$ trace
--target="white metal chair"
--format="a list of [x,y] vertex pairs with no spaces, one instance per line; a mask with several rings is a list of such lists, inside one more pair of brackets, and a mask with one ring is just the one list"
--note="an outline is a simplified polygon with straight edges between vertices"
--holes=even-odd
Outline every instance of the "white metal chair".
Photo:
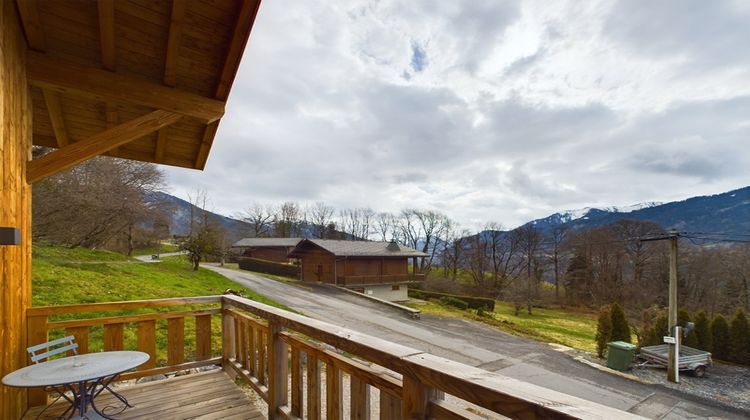
[[[26,348],[32,363],[37,364],[45,359],[65,352],[72,351],[74,355],[78,355],[78,345],[75,341],[75,336],[68,336],[60,338]],[[103,388],[96,393],[96,396],[105,389],[125,405],[120,411],[107,415],[112,415],[119,414],[127,408],[131,407],[126,398],[109,387],[111,380],[102,385]],[[65,395],[64,391],[53,387],[49,387],[44,390],[57,392],[60,396],[51,404],[39,413],[38,417],[50,406],[56,402],[62,397],[71,402],[71,406],[63,414],[64,418],[67,414],[74,406],[68,396]],[[108,408],[110,407],[105,407],[102,411]]]

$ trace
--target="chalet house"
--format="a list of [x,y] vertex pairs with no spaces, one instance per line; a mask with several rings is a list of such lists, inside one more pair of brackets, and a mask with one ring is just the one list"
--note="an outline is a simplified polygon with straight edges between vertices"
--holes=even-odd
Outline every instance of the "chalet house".
[[341,286],[391,301],[400,301],[407,300],[408,283],[424,280],[424,275],[409,273],[409,259],[425,258],[427,254],[393,242],[381,242],[304,239],[289,253],[289,257],[298,258],[301,262],[300,279],[304,281],[324,282]]
[[253,258],[282,263],[290,263],[288,255],[302,240],[301,238],[245,238],[238,241],[232,245],[231,250],[233,255]]

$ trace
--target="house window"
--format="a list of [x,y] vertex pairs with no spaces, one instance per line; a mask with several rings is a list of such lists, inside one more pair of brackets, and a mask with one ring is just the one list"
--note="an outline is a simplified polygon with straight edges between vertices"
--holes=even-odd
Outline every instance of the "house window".
[[396,291],[400,290],[400,285],[394,284],[396,285],[392,285],[392,291]]

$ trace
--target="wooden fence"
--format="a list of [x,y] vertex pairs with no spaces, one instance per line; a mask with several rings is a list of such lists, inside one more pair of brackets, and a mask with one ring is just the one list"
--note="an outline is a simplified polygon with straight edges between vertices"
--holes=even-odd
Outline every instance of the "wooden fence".
[[[123,329],[134,328],[137,339],[134,347],[152,355],[152,361],[137,371],[123,375],[123,380],[212,364],[222,365],[224,370],[243,379],[267,402],[270,419],[325,418],[332,420],[344,418],[369,419],[372,404],[377,404],[381,419],[406,418],[474,419],[483,411],[495,418],[562,418],[610,419],[639,417],[594,403],[442,358],[417,350],[232,295],[119,302],[32,308],[28,312],[28,346],[46,341],[49,331],[62,329],[75,336],[82,352],[87,352],[91,343],[90,328],[103,325],[103,350],[124,349]],[[81,313],[102,313],[135,309],[159,311],[125,316],[101,316],[78,320],[50,321],[48,317]],[[156,329],[166,319],[167,355],[161,366],[156,366]],[[189,355],[185,350],[185,318],[195,318],[195,350]],[[221,317],[221,349],[211,347],[211,316]],[[39,405],[46,402],[46,394],[34,391],[29,405]],[[349,403],[344,402],[344,378],[348,378]],[[183,309],[187,305],[203,305],[198,309]],[[222,357],[211,357],[221,351]],[[164,311],[182,306],[178,310]]]

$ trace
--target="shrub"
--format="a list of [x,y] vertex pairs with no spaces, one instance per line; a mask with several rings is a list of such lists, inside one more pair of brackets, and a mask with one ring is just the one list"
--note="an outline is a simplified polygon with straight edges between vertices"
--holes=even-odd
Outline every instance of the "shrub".
[[623,341],[629,343],[631,342],[631,337],[630,328],[625,314],[622,308],[618,303],[613,303],[610,310],[611,324],[611,334],[610,341]]
[[[677,319],[677,324],[682,327],[684,332],[684,328],[686,328],[688,323],[692,321],[689,313],[686,309],[679,309]],[[697,344],[697,338],[694,330],[691,330],[687,335],[683,335],[682,340],[683,345],[691,347],[696,348]]]
[[707,315],[705,311],[701,311],[696,315],[695,322],[695,329],[694,329],[696,340],[696,348],[706,351],[712,351],[712,339],[711,334],[710,323]]
[[454,297],[446,296],[448,297],[444,297],[440,298],[440,301],[443,305],[452,306],[462,310],[464,310],[468,309],[469,305],[468,303],[460,299]]
[[711,323],[712,351],[713,356],[721,360],[729,360],[728,357],[730,349],[730,335],[729,326],[725,318],[721,315],[717,315]]
[[470,309],[478,309],[482,307],[491,312],[494,311],[495,301],[492,299],[478,297],[455,295],[435,292],[410,288],[408,292],[408,296],[420,299],[426,299],[433,298],[440,299],[444,297],[452,297],[463,301],[468,304]]
[[639,347],[656,345],[660,344],[662,339],[662,327],[666,328],[667,323],[664,309],[655,305],[643,310],[641,318],[641,326],[639,338]]
[[595,339],[597,346],[597,354],[599,358],[603,358],[607,347],[607,344],[610,340],[612,329],[611,314],[610,307],[605,305],[600,308]]
[[742,309],[738,309],[731,322],[730,333],[730,361],[742,364],[750,364],[750,326],[743,310]]

